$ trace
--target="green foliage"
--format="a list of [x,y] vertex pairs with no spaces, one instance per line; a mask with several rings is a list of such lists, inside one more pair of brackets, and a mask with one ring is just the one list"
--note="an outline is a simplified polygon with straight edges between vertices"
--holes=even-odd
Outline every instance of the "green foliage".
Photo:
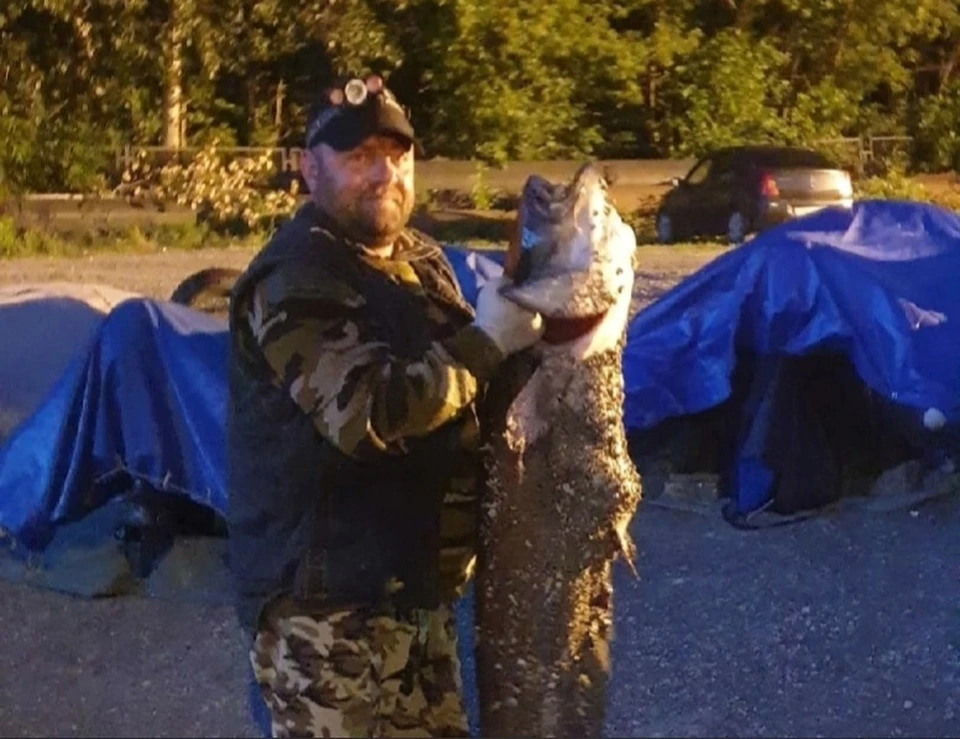
[[532,0],[478,3],[473,0],[449,0],[421,4],[434,9],[430,35],[417,36],[416,63],[423,69],[420,87],[426,98],[425,130],[431,153],[454,157],[477,158],[495,165],[511,159],[557,158],[589,153],[603,140],[601,123],[587,104],[598,97],[613,103],[630,87],[616,84],[630,78],[631,70],[624,60],[629,59],[633,45],[628,38],[619,38],[611,26],[612,3],[587,0],[560,0],[547,4]]
[[475,172],[475,178],[471,190],[471,199],[474,208],[480,210],[489,210],[493,203],[493,193],[487,181],[486,176],[487,167],[481,163],[478,163]]
[[924,168],[932,171],[951,170],[960,171],[960,83],[956,83],[938,95],[926,98],[919,104],[919,119],[915,140],[919,160],[924,164]]
[[0,194],[36,191],[40,192],[62,190],[81,192],[98,191],[103,185],[109,155],[102,133],[89,124],[65,120],[55,112],[36,107],[26,115],[18,116],[10,112],[9,99],[0,93],[0,139],[4,144],[0,149]]
[[169,250],[195,250],[230,246],[261,247],[267,237],[267,232],[260,230],[251,231],[242,237],[218,233],[202,224],[186,224],[143,227],[136,226],[114,230],[93,229],[60,233],[39,228],[19,228],[10,217],[0,217],[0,259],[36,256],[79,256],[95,251],[111,251],[121,253],[150,253]]
[[492,165],[515,159],[536,160],[590,156],[651,157],[698,153],[713,145],[752,141],[812,144],[815,140],[871,134],[915,135],[914,165],[933,170],[958,166],[960,5],[944,0],[752,0],[706,3],[699,0],[430,0],[220,0],[14,0],[0,10],[0,136],[6,145],[0,156],[0,190],[91,190],[108,164],[99,147],[123,143],[158,146],[165,139],[165,91],[176,80],[182,93],[185,134],[190,145],[297,146],[301,143],[304,113],[331,72],[380,71],[413,111],[416,126],[428,155],[473,159]]
[[18,229],[14,220],[8,217],[0,217],[0,258],[7,258],[42,255],[57,255],[64,252],[64,243],[58,236],[41,231]]
[[655,212],[645,208],[640,208],[635,210],[625,212],[621,215],[624,223],[633,229],[639,244],[654,242],[656,238],[655,217]]
[[700,155],[712,148],[751,142],[773,142],[793,139],[789,124],[778,114],[790,89],[779,73],[787,61],[786,55],[769,42],[750,38],[738,29],[724,31],[707,41],[691,55],[688,62],[679,69],[672,91],[673,109],[677,112],[672,151],[679,155]]
[[5,257],[17,256],[19,243],[18,235],[16,225],[13,219],[5,216],[0,216],[0,256]]
[[901,167],[892,167],[885,175],[865,178],[855,183],[854,191],[856,199],[878,199],[907,200],[923,202],[928,202],[932,200],[931,196],[925,187],[908,177]]

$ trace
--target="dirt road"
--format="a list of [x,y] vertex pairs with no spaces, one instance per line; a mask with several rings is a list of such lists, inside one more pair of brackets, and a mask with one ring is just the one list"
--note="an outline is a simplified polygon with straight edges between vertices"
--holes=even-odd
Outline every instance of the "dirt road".
[[[960,591],[957,566],[960,556],[960,507],[955,500],[897,513],[836,515],[762,533],[736,531],[716,517],[643,506],[632,527],[640,552],[641,580],[633,581],[620,572],[609,733],[622,736],[956,736],[960,731]],[[256,736],[246,705],[247,678],[244,648],[229,608],[141,599],[83,600],[0,582],[0,736]],[[0,283],[55,279],[99,281],[163,298],[184,275],[206,266],[243,266],[252,254],[247,250],[173,252],[152,256],[100,255],[81,260],[44,259],[0,262]],[[651,247],[641,252],[637,301],[644,304],[718,251]]]

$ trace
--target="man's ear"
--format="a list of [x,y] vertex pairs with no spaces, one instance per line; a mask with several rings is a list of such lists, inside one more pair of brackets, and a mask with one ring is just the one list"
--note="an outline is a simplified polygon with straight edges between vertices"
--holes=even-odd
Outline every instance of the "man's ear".
[[313,192],[319,172],[319,162],[316,153],[310,150],[304,149],[300,157],[300,173],[309,191]]

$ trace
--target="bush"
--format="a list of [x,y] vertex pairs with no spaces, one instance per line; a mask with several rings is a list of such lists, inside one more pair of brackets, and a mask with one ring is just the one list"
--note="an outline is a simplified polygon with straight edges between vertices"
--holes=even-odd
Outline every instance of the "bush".
[[148,253],[170,249],[189,250],[235,246],[256,248],[262,245],[266,239],[266,233],[253,231],[241,238],[216,232],[201,224],[163,225],[140,227],[136,226],[118,229],[104,229],[98,228],[61,234],[39,227],[19,228],[14,220],[8,217],[0,217],[0,259],[42,255],[79,256],[95,252],[119,252]]
[[14,256],[18,253],[19,241],[16,225],[13,219],[5,216],[0,218],[0,257]]
[[0,93],[0,138],[3,144],[0,148],[0,197],[27,192],[54,192],[87,193],[101,190],[105,181],[103,175],[110,155],[104,148],[103,132],[82,121],[64,120],[55,116],[46,117],[42,110],[34,121],[3,110],[4,95]]
[[493,192],[487,181],[487,172],[488,168],[483,162],[478,162],[475,166],[475,177],[474,182],[471,188],[471,199],[473,203],[473,208],[480,210],[489,210],[493,201]]
[[40,230],[19,229],[13,219],[8,217],[0,217],[0,258],[8,258],[39,255],[60,255],[68,248],[66,242],[57,235]]
[[956,84],[940,94],[926,98],[920,104],[919,119],[915,136],[915,155],[919,165],[927,171],[942,171],[949,170],[960,171],[960,85]]
[[633,229],[639,244],[654,242],[656,239],[655,220],[655,212],[644,206],[622,213],[622,219],[626,225]]
[[123,173],[121,190],[134,200],[151,199],[159,202],[172,201],[188,206],[198,214],[198,219],[216,231],[236,234],[270,229],[294,210],[297,203],[298,181],[294,179],[287,190],[270,189],[267,182],[276,175],[276,167],[269,155],[236,158],[225,163],[215,143],[205,147],[187,166],[175,162],[156,169],[142,155]]
[[867,177],[855,182],[854,192],[856,199],[883,199],[906,200],[925,202],[929,202],[933,199],[925,187],[905,174],[901,167],[893,167],[888,170],[884,176]]

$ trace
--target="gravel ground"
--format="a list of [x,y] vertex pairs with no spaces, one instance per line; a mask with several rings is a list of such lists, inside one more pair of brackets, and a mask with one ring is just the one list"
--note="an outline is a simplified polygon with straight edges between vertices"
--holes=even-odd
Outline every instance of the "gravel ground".
[[154,737],[239,737],[258,736],[246,710],[245,653],[230,609],[134,598],[90,600],[0,582],[0,621],[3,625],[0,659],[0,736],[9,737]]
[[173,250],[148,254],[123,254],[97,253],[78,258],[42,257],[15,259],[0,259],[0,284],[58,281],[82,282],[107,285],[165,300],[180,282],[193,272],[213,266],[243,268],[254,254],[251,249],[225,248],[193,251]]
[[[614,667],[607,734],[623,736],[918,736],[956,736],[960,731],[960,696],[957,565],[960,506],[951,500],[922,507],[914,517],[908,510],[890,514],[847,514],[761,532],[740,532],[714,517],[644,506],[632,526],[640,551],[640,581],[619,571]],[[85,600],[0,582],[0,665],[0,736],[257,736],[248,712],[245,654],[232,613],[224,608],[136,598]]]
[[[608,734],[626,736],[960,736],[960,570],[960,504],[954,499],[927,504],[914,512],[837,514],[778,529],[755,532],[736,531],[714,515],[678,512],[644,504],[632,527],[640,553],[641,578],[635,581],[620,570]],[[0,581],[0,736],[256,736],[248,713],[245,651],[231,612],[226,608],[134,598],[88,601]],[[251,251],[221,251],[151,255],[98,255],[80,260],[50,259],[0,261],[0,283],[56,279],[96,281],[163,297],[189,272],[207,266],[243,266]],[[644,303],[711,256],[716,249],[649,249],[641,254],[637,302]]]
[[765,531],[739,531],[714,518],[649,507],[638,515],[634,528],[641,552],[639,583],[620,579],[615,671],[609,719],[609,733],[624,736],[872,736],[957,736],[960,732],[960,603],[957,563],[960,559],[960,508],[954,500],[887,514],[845,514]]

